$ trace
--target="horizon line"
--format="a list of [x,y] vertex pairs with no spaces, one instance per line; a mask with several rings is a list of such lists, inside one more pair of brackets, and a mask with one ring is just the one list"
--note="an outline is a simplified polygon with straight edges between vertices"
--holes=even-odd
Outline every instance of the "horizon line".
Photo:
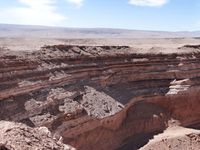
[[25,26],[29,27],[27,26],[32,27],[30,26],[35,27],[51,28],[62,28],[71,29],[69,28],[74,29],[93,29],[91,30],[95,29],[93,30],[97,29],[101,29],[105,30],[103,29],[107,30],[105,29],[120,30],[124,30],[139,31],[154,32],[169,32],[173,33],[182,32],[190,32],[188,33],[195,32],[200,32],[200,30],[178,30],[174,31],[170,30],[156,30],[142,29],[138,29],[124,28],[118,27],[120,28],[116,27],[113,28],[109,27],[72,27],[68,26],[70,27],[64,26],[57,26],[51,25],[53,26],[49,25],[39,25],[23,24],[14,24],[4,23],[0,23],[0,25],[4,25],[17,26]]

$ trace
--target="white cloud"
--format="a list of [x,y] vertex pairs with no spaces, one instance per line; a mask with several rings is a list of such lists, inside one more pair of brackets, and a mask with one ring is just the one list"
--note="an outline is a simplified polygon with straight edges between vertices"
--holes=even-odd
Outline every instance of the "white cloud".
[[51,26],[58,25],[62,25],[63,21],[67,18],[56,11],[56,1],[58,0],[17,0],[19,3],[23,5],[23,6],[16,7],[12,7],[1,10],[0,17],[1,22],[6,23],[22,24],[37,25],[47,25]]
[[78,7],[82,6],[83,2],[83,0],[67,0],[68,2],[73,4],[77,6]]
[[129,3],[133,5],[142,6],[148,6],[157,7],[162,6],[168,2],[168,0],[129,0]]

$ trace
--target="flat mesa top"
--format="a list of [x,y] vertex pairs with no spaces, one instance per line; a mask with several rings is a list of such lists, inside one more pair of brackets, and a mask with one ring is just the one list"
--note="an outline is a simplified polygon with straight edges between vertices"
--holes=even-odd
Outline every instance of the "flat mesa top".
[[196,48],[179,48],[185,45],[200,45],[200,31],[192,32],[175,32],[153,31],[132,30],[116,29],[107,29],[97,28],[92,29],[66,28],[52,27],[34,26],[12,25],[0,24],[0,47],[6,49],[14,51],[36,51],[47,45],[72,45],[101,46],[114,46],[129,46],[133,48],[135,53],[182,53],[195,52],[200,50]]
[[[0,38],[0,48],[5,50],[10,50],[15,52],[24,51],[29,52],[41,50],[42,47],[49,45],[69,45],[90,46],[127,46],[131,47],[131,51],[133,51],[133,53],[143,53],[141,54],[150,53],[154,54],[161,53],[167,54],[176,53],[186,53],[199,52],[200,50],[198,46],[200,43],[200,39],[198,38],[173,38],[141,39],[118,39],[120,38],[112,39],[59,39],[37,38],[20,38],[16,37],[18,38]],[[191,45],[191,47],[184,47],[188,45]]]

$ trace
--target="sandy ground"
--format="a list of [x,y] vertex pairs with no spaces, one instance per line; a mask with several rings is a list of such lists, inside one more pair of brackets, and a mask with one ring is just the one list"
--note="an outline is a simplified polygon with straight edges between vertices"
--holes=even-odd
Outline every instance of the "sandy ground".
[[154,39],[156,38],[150,39],[120,39],[122,38],[108,39],[104,38],[100,39],[57,39],[37,38],[0,38],[0,47],[1,47],[15,51],[33,51],[38,50],[42,47],[46,45],[56,45],[60,44],[73,45],[90,45],[94,46],[99,45],[117,45],[130,46],[134,48],[136,52],[143,53],[171,53],[186,52],[190,52],[189,48],[185,50],[183,49],[177,49],[185,45],[199,45],[200,43],[200,39],[196,38],[160,38]]

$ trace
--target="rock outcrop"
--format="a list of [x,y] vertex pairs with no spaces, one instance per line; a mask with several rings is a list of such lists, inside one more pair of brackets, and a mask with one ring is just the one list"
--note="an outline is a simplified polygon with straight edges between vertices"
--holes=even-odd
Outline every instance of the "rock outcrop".
[[190,53],[172,53],[168,54],[156,53],[135,53],[139,50],[126,46],[78,46],[57,45],[53,46],[47,46],[36,52],[21,52],[16,54],[9,51],[0,55],[0,104],[1,108],[0,113],[0,119],[24,123],[31,127],[36,127],[45,126],[58,138],[62,136],[64,143],[71,145],[78,149],[87,150],[122,149],[127,146],[131,149],[137,149],[147,142],[144,137],[149,137],[164,130],[168,127],[168,123],[172,118],[178,120],[181,126],[188,127],[196,127],[200,125],[200,97],[199,99],[200,83],[200,53],[196,52]]
[[3,150],[44,150],[42,149],[49,150],[75,150],[75,149],[67,145],[64,145],[60,139],[60,141],[55,139],[54,139],[49,130],[45,127],[32,128],[20,123],[9,122],[5,121],[0,121],[0,149]]
[[146,145],[139,150],[170,150],[168,149],[177,150],[189,150],[196,149],[196,150],[200,149],[200,131],[198,130],[182,128],[183,127],[176,127],[178,126],[169,128],[163,133],[156,136],[155,136],[153,140],[149,140],[151,141]]

